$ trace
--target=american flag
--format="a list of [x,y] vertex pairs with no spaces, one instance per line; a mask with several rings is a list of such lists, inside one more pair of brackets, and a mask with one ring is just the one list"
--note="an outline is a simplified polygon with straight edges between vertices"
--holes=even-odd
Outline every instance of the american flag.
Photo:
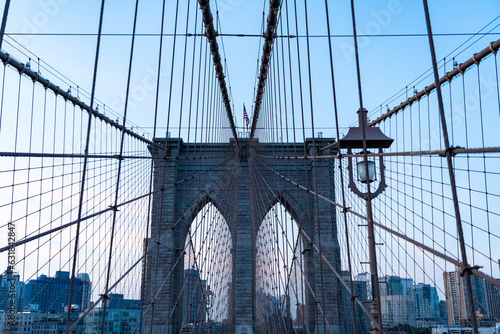
[[243,103],[243,116],[246,123],[247,131],[248,129],[248,128],[250,121],[248,115],[246,111],[245,105]]

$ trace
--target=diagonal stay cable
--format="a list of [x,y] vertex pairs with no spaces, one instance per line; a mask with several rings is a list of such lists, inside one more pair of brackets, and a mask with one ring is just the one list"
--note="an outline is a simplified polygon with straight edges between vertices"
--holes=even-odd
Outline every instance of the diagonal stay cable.
[[[22,239],[16,242],[13,246],[16,247],[50,234],[66,228],[76,224],[79,222],[87,220],[113,210],[114,209],[110,207],[81,218],[46,231],[28,238]],[[220,167],[232,158],[227,159],[218,165],[215,165],[208,169],[192,175],[182,180],[176,182],[172,184],[165,186],[165,189],[170,188],[187,181],[193,179],[198,176],[216,169],[216,168]],[[149,192],[129,200],[116,205],[116,209],[126,205],[158,192],[161,192],[161,190],[154,190],[156,191]],[[10,247],[9,245],[4,247],[0,248],[0,253],[7,251]]]
[[[104,293],[103,312],[101,327],[101,334],[105,333],[104,332],[106,318],[108,293],[109,284],[111,273],[111,264],[113,256],[113,249],[118,211],[116,207],[119,200],[119,192],[122,179],[122,165],[123,159],[121,159],[124,149],[125,133],[123,130],[121,133],[120,148],[118,166],[116,177],[115,199],[112,207],[113,211],[112,225],[111,230],[107,271]],[[133,26],[129,61],[127,83],[125,97],[125,102],[123,120],[123,128],[125,128],[127,118],[129,98],[131,79],[133,60],[135,41],[135,35],[137,23],[137,16],[139,4],[139,0],[136,0]]]
[[[108,293],[118,286],[118,285],[136,266],[142,262],[142,260],[156,248],[156,244],[150,244],[147,250],[143,254],[137,261],[132,264],[132,266],[121,275],[116,282],[111,285],[108,289]],[[196,208],[198,204],[200,198],[204,197],[212,191],[213,191],[214,185],[212,187],[200,193],[199,197],[192,201],[192,205],[188,208],[186,210],[183,214],[173,225],[173,228],[180,223],[185,217],[190,215]],[[104,295],[100,295],[98,299],[94,302],[92,306],[87,309],[76,321],[71,324],[70,331],[76,328],[77,324],[83,320],[94,308],[98,306],[101,301],[105,298]],[[169,236],[172,230],[167,230],[164,234],[158,237],[158,242],[162,242],[167,236]],[[158,288],[155,296],[157,296],[163,286],[170,276],[172,271],[171,271],[163,281],[162,285]],[[152,305],[150,303],[149,306],[144,310],[144,314],[146,314]],[[173,266],[174,268],[180,260],[180,257]],[[227,172],[226,170],[225,173],[219,177],[219,179],[223,177]],[[133,332],[135,333],[136,326]],[[217,180],[214,184],[215,184],[219,181]],[[144,197],[149,195],[147,193]]]
[[[85,182],[88,159],[84,158],[81,181],[81,187],[79,199],[76,233],[75,244],[73,255],[73,260],[69,293],[68,305],[71,305],[75,279],[78,248],[80,226],[80,222],[82,214],[85,189]],[[94,66],[93,77],[90,106],[89,105],[90,110],[93,110],[93,106],[95,94],[97,74],[99,55],[101,38],[100,34],[102,30],[105,0],[102,0],[101,5],[98,33]],[[90,143],[90,137],[92,116],[92,112],[89,112],[85,149],[85,155],[88,154]],[[67,312],[65,333],[69,334],[70,316],[71,312]]]
[[[406,241],[411,243],[425,251],[433,254],[457,266],[462,266],[462,262],[438,251],[426,245],[406,236],[404,233],[401,233],[383,225],[383,224],[373,221],[374,225]],[[362,219],[366,220],[367,218],[355,211],[347,207],[343,207],[341,204],[337,203],[326,197],[319,194],[308,188],[301,185],[294,181],[289,179],[266,165],[257,159],[255,160],[260,163],[260,164],[277,175],[281,178],[303,190],[310,193],[315,196],[326,201],[331,204],[336,206]],[[496,286],[500,286],[500,281],[499,281],[475,268],[471,268],[471,272],[475,275],[482,278]]]
[[[268,199],[274,197],[278,198],[278,202],[285,205],[282,201],[278,193],[274,190],[272,188],[255,164],[256,163],[252,163],[253,168],[256,172],[257,176],[254,176],[255,180],[254,183],[258,183],[262,185],[261,190],[265,189],[271,192],[275,196],[268,196],[267,195]],[[307,277],[307,275],[304,275],[305,283],[307,288],[309,292],[313,296],[314,300],[318,300],[317,295],[314,288],[314,282],[310,282],[310,278]],[[293,254],[295,254],[300,239],[300,235],[304,229],[300,229],[298,233],[296,242],[295,242],[294,246],[288,245],[293,248]],[[298,260],[301,274],[304,274],[303,264]],[[297,258],[295,256],[290,267],[290,276],[292,271],[293,266],[293,262],[296,262]],[[285,259],[280,249],[278,249],[276,256],[281,255],[282,259]],[[325,315],[322,308],[319,305],[319,311],[322,316]],[[286,285],[286,291],[288,291],[289,276]],[[330,330],[329,323],[327,319],[325,319],[325,323],[327,323]],[[264,201],[260,195],[262,202]],[[284,225],[281,225],[282,230]],[[282,224],[279,220],[278,218],[278,222]],[[320,301],[316,303],[321,304]],[[289,242],[288,238],[287,240],[288,244]],[[262,203],[261,205],[266,206]],[[273,237],[276,238],[276,236]]]
[[[301,229],[300,233],[305,237],[316,250],[319,254],[319,257],[323,260],[333,273],[337,276],[339,280],[346,289],[352,295],[350,287],[342,278],[341,276],[330,262],[325,256],[325,255],[319,252],[318,246],[314,240],[302,229]],[[371,314],[365,307],[362,302],[359,298],[359,296],[355,296],[355,300],[362,309],[371,320],[376,323],[376,321]],[[274,194],[279,197],[277,193],[270,187],[268,183],[264,180],[266,187]],[[317,303],[319,308],[319,312],[323,314],[323,310],[320,306],[321,303]],[[254,167],[258,172],[258,169],[254,163]],[[308,192],[313,193],[312,190]],[[268,167],[265,164],[264,167]],[[263,178],[262,174],[261,176],[262,180]],[[313,288],[309,287],[311,290]],[[308,283],[306,279],[306,283]]]
[[3,14],[3,18],[1,23],[0,34],[0,49],[1,49],[3,41],[5,31],[8,15],[10,4],[10,0],[6,0]]

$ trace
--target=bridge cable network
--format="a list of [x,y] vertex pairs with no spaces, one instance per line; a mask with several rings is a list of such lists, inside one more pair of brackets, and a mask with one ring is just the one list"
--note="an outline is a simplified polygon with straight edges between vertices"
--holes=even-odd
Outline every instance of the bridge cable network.
[[[500,151],[495,126],[500,124],[500,95],[497,58],[500,40],[496,40],[440,77],[427,1],[423,0],[434,76],[422,90],[406,88],[406,100],[366,124],[360,122],[363,148],[345,153],[341,143],[338,79],[335,74],[330,1],[320,5],[327,29],[326,55],[311,53],[309,13],[319,4],[294,0],[270,0],[254,99],[250,138],[238,137],[225,58],[220,55],[209,0],[175,2],[175,11],[168,11],[166,0],[162,1],[156,70],[152,140],[136,132],[129,121],[136,51],[136,26],[141,2],[136,0],[122,116],[114,122],[96,103],[96,91],[101,82],[100,57],[102,30],[107,14],[104,0],[101,4],[90,96],[74,96],[62,78],[47,79],[28,62],[18,60],[4,49],[16,50],[6,42],[0,56],[3,63],[0,108],[0,133],[2,168],[0,172],[0,213],[9,219],[0,228],[9,232],[8,245],[0,245],[0,253],[8,254],[4,276],[15,284],[17,325],[31,315],[21,310],[37,306],[41,312],[64,314],[58,320],[68,334],[84,327],[103,334],[112,328],[113,316],[120,307],[130,313],[130,333],[204,332],[226,333],[250,329],[256,332],[363,333],[371,329],[383,333],[386,324],[426,322],[431,325],[470,324],[476,334],[480,323],[475,313],[500,322],[500,312],[491,296],[500,296],[497,268],[500,240],[499,220],[498,161]],[[315,62],[330,65],[325,77],[331,81],[328,122],[334,123],[336,138],[324,138],[314,131],[325,117],[317,112],[319,88],[326,78],[314,71]],[[378,180],[360,186],[367,196],[360,198],[350,190],[352,179],[351,160],[378,160]],[[458,318],[443,320],[438,297],[449,296],[452,281],[461,286],[463,275],[465,287],[458,303],[468,304]],[[369,127],[377,127],[396,141],[390,148],[374,154],[368,151],[366,134]],[[354,1],[350,1],[360,111],[363,106]],[[405,311],[395,320],[384,312],[392,301]],[[376,199],[371,197],[382,176],[388,187]],[[3,43],[10,2],[6,1],[0,39]],[[421,289],[435,288],[436,294],[421,296]],[[44,324],[43,317],[31,322],[34,329]],[[392,292],[398,278],[403,293]],[[283,37],[304,35],[305,41]],[[160,122],[165,122],[166,133],[160,133]],[[425,309],[410,300],[418,297]],[[254,245],[243,252],[239,245]],[[237,223],[248,218],[248,226]]]

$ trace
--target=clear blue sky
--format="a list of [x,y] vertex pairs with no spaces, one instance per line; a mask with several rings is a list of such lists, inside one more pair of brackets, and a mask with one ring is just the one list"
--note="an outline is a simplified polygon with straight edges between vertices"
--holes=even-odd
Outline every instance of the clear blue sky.
[[[11,43],[13,39],[82,87],[90,92],[95,48],[95,36],[20,36],[12,33],[96,33],[100,1],[66,0],[38,0],[34,1],[12,1],[6,32],[13,35],[5,40]],[[364,104],[370,110],[375,109],[429,68],[431,64],[426,36],[399,37],[363,37],[359,40]],[[358,33],[370,35],[413,34],[426,34],[422,1],[389,0],[385,1],[356,1]],[[242,104],[246,103],[250,115],[256,74],[257,62],[260,58],[259,37],[224,37],[223,41],[237,124],[242,125]],[[475,2],[450,0],[429,1],[434,34],[475,33],[500,14],[500,2],[493,0]],[[157,61],[158,37],[138,37],[134,59],[130,111],[130,121],[147,128],[152,126],[155,89],[153,84]],[[118,37],[107,37],[103,39],[97,89],[98,99],[122,114],[130,44],[130,36]],[[333,39],[335,70],[342,127],[350,126],[356,119],[355,112],[358,107],[352,37],[339,37]],[[316,127],[324,127],[325,136],[334,136],[329,71],[327,38],[311,38],[311,63]],[[268,1],[218,0],[221,33],[248,34],[260,34],[262,30],[263,9],[267,12]],[[134,0],[107,1],[104,20],[104,33],[131,33],[132,27]],[[142,33],[158,33],[160,25],[161,0],[140,1],[137,32]],[[329,1],[333,35],[348,35],[352,33],[349,1]],[[323,1],[309,1],[310,35],[326,33]],[[441,59],[471,36],[436,36],[437,58]],[[459,63],[500,35],[483,38],[476,46],[458,56]],[[184,37],[180,38],[176,58],[175,83],[180,79]],[[174,1],[168,1],[166,32],[173,32]],[[185,32],[186,2],[181,0],[180,16],[178,32]],[[168,59],[164,63],[162,86],[167,91],[170,63]],[[4,42],[4,49],[23,61],[28,60]],[[160,100],[160,108],[166,108],[166,93]],[[169,46],[165,48],[165,56],[171,59],[171,50]],[[301,48],[305,53],[305,40],[301,39]],[[174,108],[179,108],[179,101],[174,99]],[[166,43],[171,45],[172,37],[167,37]],[[494,27],[500,22],[498,18],[490,27]],[[164,114],[159,124],[165,126]],[[424,81],[426,85],[432,82],[430,78]],[[187,31],[194,32],[191,24]],[[51,76],[42,70],[42,75]],[[493,30],[499,34],[500,28]]]

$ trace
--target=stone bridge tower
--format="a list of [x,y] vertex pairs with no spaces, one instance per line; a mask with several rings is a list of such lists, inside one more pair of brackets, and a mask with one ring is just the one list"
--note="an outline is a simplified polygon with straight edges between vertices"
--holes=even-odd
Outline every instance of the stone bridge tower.
[[[151,228],[151,236],[146,243],[150,250],[144,261],[144,274],[142,298],[147,313],[144,318],[143,333],[180,333],[182,329],[182,298],[178,298],[183,284],[183,249],[190,224],[205,205],[210,202],[221,212],[227,222],[232,238],[232,288],[230,292],[230,331],[236,333],[257,333],[256,324],[255,262],[256,254],[255,243],[260,224],[273,205],[280,201],[302,230],[304,273],[309,284],[306,288],[306,306],[305,319],[311,332],[323,332],[323,326],[328,325],[334,333],[343,333],[341,314],[342,291],[340,282],[323,260],[323,273],[320,272],[320,255],[315,245],[321,244],[321,256],[340,274],[340,254],[337,236],[335,207],[298,187],[292,181],[330,199],[334,198],[334,169],[323,159],[287,159],[296,156],[330,154],[329,150],[321,152],[317,149],[334,140],[330,138],[318,139],[313,146],[311,139],[299,144],[263,144],[255,139],[249,152],[246,140],[240,140],[240,152],[236,147],[234,140],[221,144],[197,144],[185,143],[179,138],[155,139],[156,147],[150,147],[154,165],[154,187]],[[316,305],[315,299],[322,306],[320,311]],[[279,155],[279,159],[268,158]]]

